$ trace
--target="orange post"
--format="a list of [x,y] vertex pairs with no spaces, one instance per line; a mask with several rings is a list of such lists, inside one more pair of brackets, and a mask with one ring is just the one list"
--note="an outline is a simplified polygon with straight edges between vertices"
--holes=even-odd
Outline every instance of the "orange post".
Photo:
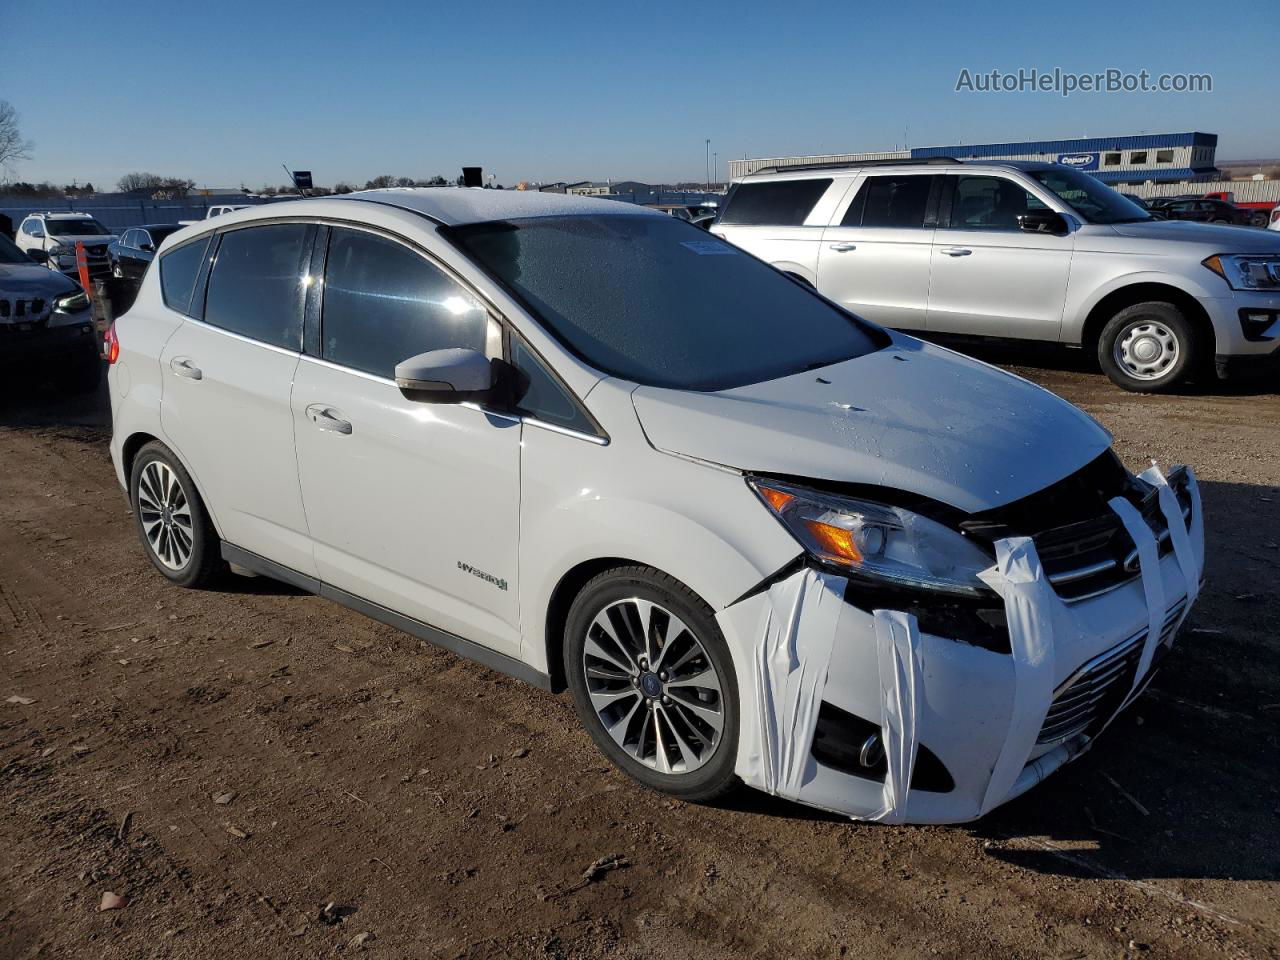
[[83,241],[75,241],[76,260],[76,264],[81,285],[88,296],[92,295],[86,252]]

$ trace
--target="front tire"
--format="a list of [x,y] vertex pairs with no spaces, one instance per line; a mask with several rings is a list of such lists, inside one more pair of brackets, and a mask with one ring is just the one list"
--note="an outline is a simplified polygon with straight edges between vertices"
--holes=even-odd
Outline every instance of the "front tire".
[[1114,384],[1130,392],[1155,393],[1170,389],[1182,382],[1199,364],[1203,348],[1195,329],[1180,309],[1171,303],[1151,301],[1132,305],[1121,310],[1105,325],[1098,342],[1097,353],[1099,364]]
[[139,450],[132,465],[129,492],[138,532],[148,558],[160,573],[179,586],[198,587],[207,583],[223,569],[219,540],[191,476],[168,448],[158,441],[151,441]]
[[647,787],[692,802],[707,802],[733,788],[740,714],[736,680],[728,648],[710,607],[683,584],[650,567],[633,566],[606,571],[588,582],[575,599],[568,615],[564,648],[564,672],[579,718],[601,751],[626,774]]

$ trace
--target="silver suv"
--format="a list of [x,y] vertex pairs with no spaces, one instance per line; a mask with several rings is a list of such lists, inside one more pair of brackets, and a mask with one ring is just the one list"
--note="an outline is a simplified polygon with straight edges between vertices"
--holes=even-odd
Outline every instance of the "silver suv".
[[1280,236],[1251,228],[1161,220],[1085,173],[1056,164],[1031,162],[963,162],[937,157],[927,161],[873,161],[860,164],[770,168],[735,182],[713,232],[767,261],[859,315],[886,326],[931,333],[1048,341],[1095,350],[1102,368],[1117,386],[1152,393],[1171,387],[1213,358],[1219,375],[1280,359]]

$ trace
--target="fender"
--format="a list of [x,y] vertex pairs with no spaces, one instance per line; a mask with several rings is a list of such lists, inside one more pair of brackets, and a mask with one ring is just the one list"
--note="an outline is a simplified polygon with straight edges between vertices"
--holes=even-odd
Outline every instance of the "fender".
[[1126,287],[1141,284],[1158,284],[1174,288],[1191,297],[1202,300],[1224,296],[1222,290],[1214,290],[1206,284],[1216,278],[1206,269],[1205,285],[1195,281],[1185,275],[1146,270],[1133,271],[1114,276],[1099,286],[1090,288],[1084,301],[1074,302],[1069,289],[1061,337],[1064,343],[1078,345],[1082,344],[1085,322],[1098,303],[1111,294]]

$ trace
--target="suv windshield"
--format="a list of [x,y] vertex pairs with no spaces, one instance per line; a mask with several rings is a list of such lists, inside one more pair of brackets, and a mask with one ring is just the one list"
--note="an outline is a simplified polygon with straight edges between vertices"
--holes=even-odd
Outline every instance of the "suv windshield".
[[19,249],[15,243],[0,231],[0,264],[23,264],[29,265],[34,262]]
[[689,224],[672,217],[605,214],[481,223],[447,230],[454,243],[511,292],[568,348],[599,370],[643,384],[681,389],[716,390],[772,379],[867,354],[888,342],[882,331],[862,323],[760,261]]
[[1108,187],[1092,176],[1069,168],[1030,170],[1028,174],[1065,202],[1087,222],[1095,224],[1111,224],[1152,220],[1150,213],[1124,196]]
[[46,232],[51,236],[91,236],[108,235],[108,231],[99,223],[91,218],[51,219],[45,221]]

